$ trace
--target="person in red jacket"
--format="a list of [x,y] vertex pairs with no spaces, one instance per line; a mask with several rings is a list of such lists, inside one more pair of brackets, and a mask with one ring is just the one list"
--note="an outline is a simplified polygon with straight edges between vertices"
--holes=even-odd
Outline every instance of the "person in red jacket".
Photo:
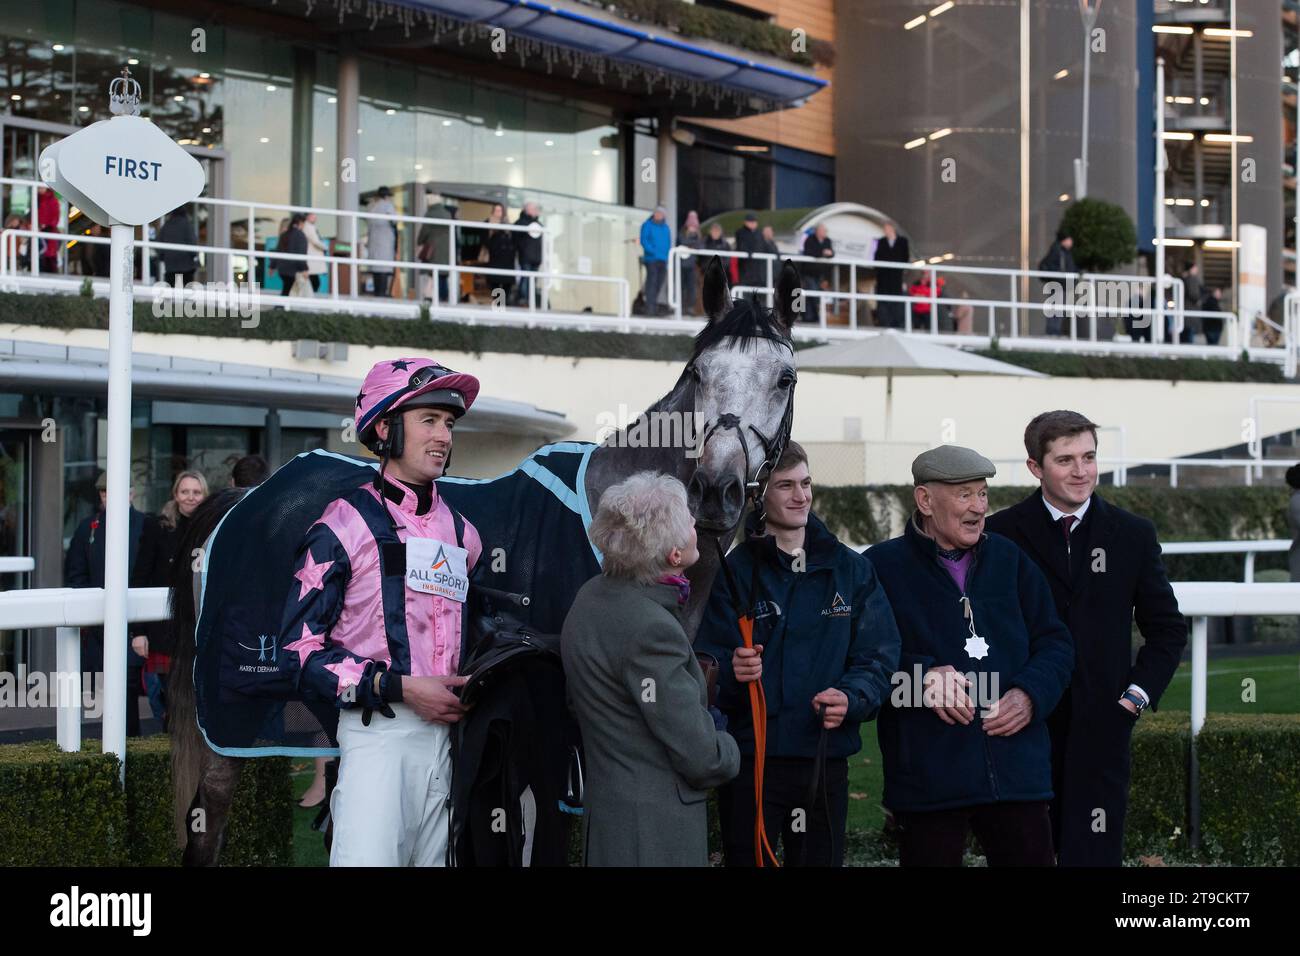
[[[41,232],[57,232],[59,227],[61,218],[61,209],[58,197],[49,187],[42,186],[38,190],[37,210],[39,227]],[[55,240],[43,239],[40,242],[40,261],[39,268],[41,273],[58,273],[59,247]]]

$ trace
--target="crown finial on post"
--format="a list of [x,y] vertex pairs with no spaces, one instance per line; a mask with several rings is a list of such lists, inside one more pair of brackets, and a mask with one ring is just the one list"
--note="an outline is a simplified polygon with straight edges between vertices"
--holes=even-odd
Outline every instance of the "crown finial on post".
[[112,80],[109,86],[110,112],[115,116],[119,115],[138,116],[141,93],[141,86],[131,75],[129,68],[124,67],[121,76]]

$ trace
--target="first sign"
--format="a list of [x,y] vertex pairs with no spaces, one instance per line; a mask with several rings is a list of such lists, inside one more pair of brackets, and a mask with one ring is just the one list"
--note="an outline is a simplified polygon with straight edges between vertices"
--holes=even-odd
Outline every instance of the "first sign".
[[114,224],[143,225],[198,197],[206,186],[203,166],[149,120],[138,116],[120,116],[97,122],[44,149],[38,164],[42,181],[82,209],[91,219],[105,226]]

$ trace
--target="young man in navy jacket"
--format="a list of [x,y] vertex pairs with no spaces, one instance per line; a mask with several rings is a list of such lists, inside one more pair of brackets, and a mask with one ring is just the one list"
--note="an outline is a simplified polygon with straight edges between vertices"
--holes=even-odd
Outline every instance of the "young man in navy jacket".
[[[761,679],[767,705],[767,737],[763,811],[767,838],[774,852],[783,843],[785,865],[841,866],[843,859],[848,797],[847,758],[861,749],[859,724],[874,717],[889,694],[890,677],[898,663],[899,635],[888,601],[868,561],[839,541],[811,511],[812,485],[805,451],[790,441],[767,484],[763,527],[750,515],[748,540],[727,555],[731,574],[718,573],[695,643],[696,651],[709,653],[719,661],[718,703],[742,752],[739,777],[719,791],[719,811],[727,866],[755,866],[754,737],[748,683]],[[743,648],[737,621],[737,603],[754,614],[754,649]],[[824,735],[824,768],[816,759]],[[738,602],[727,581],[732,580],[741,594]]]
[[[1151,521],[1114,506],[1095,493],[1097,481],[1097,426],[1078,412],[1062,410],[1039,414],[1025,430],[1028,469],[1041,484],[1040,491],[989,518],[988,529],[1017,543],[1047,575],[1058,612],[1077,639],[1072,684],[1048,719],[1053,759],[1052,821],[1059,866],[1121,866],[1130,770],[1130,745],[1133,726],[1146,706],[1154,707],[1174,674],[1186,642],[1186,625],[1164,569],[1154,526]],[[1145,642],[1134,657],[1131,632],[1134,619]]]
[[898,823],[901,865],[961,865],[967,834],[973,830],[991,865],[1050,866],[1054,862],[1048,804],[1052,796],[1050,742],[1046,721],[1068,683],[1073,663],[1072,637],[1057,615],[1048,583],[1032,559],[1004,537],[984,533],[988,479],[996,473],[991,461],[971,450],[946,444],[919,455],[912,465],[916,508],[903,535],[872,547],[867,553],[890,599],[902,638],[901,679],[879,717],[878,730],[885,771],[884,801]]

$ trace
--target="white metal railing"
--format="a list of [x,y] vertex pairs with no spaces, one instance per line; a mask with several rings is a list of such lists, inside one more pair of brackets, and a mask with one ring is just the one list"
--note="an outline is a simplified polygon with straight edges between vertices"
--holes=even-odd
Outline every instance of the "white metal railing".
[[[440,300],[437,277],[450,272],[449,291],[454,287],[456,273],[530,277],[527,310],[532,313],[545,308],[538,300],[545,300],[547,284],[556,280],[609,284],[615,286],[620,314],[625,315],[630,311],[630,291],[628,281],[621,277],[551,272],[534,272],[518,269],[509,270],[478,266],[418,262],[283,252],[276,250],[248,250],[231,247],[205,246],[160,242],[155,240],[149,246],[155,250],[201,251],[226,255],[245,255],[255,259],[306,261],[310,259],[324,261],[330,271],[330,294],[328,298],[313,296],[291,297],[294,307],[335,309],[342,301],[352,308],[357,299],[339,296],[337,276],[339,267],[385,267],[393,271],[406,270],[430,277],[431,309],[447,312]],[[0,282],[12,281],[15,277],[11,267],[18,259],[15,249],[17,238],[46,239],[108,245],[111,241],[108,237],[80,236],[12,228],[0,231]],[[142,283],[132,287],[136,299],[156,299],[165,283]],[[259,291],[258,300],[262,305],[285,304],[286,296],[277,293],[268,295]],[[392,300],[390,309],[409,314],[416,306],[402,300]],[[221,299],[229,295],[224,291],[195,293],[207,299]],[[234,264],[230,262],[227,269],[229,286],[234,287]]]
[[[222,269],[224,281],[234,282],[234,258],[292,258],[287,254],[257,248],[257,211],[262,210],[286,217],[298,212],[337,218],[346,228],[347,236],[336,236],[334,240],[348,242],[352,255],[337,258],[350,271],[351,297],[357,296],[358,272],[373,264],[434,273],[434,298],[437,294],[437,274],[448,273],[450,289],[458,287],[458,274],[509,275],[529,286],[530,310],[539,307],[530,300],[538,296],[542,310],[548,308],[552,281],[583,280],[626,285],[624,277],[560,274],[549,267],[554,260],[554,233],[540,222],[527,225],[483,222],[241,200],[200,197],[191,202],[224,211],[239,210],[248,213],[246,246],[237,248],[212,245],[166,244],[150,238],[147,227],[138,245],[141,250],[140,281],[151,281],[150,252],[161,248],[230,257]],[[360,235],[359,224],[364,219],[367,223],[384,222],[447,230],[448,259],[446,263],[426,263],[358,258]],[[464,230],[484,232],[491,230],[525,233],[542,241],[542,259],[537,269],[491,270],[481,266],[460,264],[456,260],[459,233]],[[71,242],[93,242],[95,237],[39,229],[37,194],[43,183],[37,180],[0,177],[0,187],[20,188],[29,190],[28,228],[18,233],[32,239],[52,239],[65,245]],[[28,243],[29,275],[41,276],[37,242]],[[620,310],[622,316],[630,315],[630,298]],[[330,286],[337,288],[337,275],[332,268]],[[223,220],[220,231],[230,233],[229,223]],[[302,258],[320,259],[328,257],[311,254]],[[436,269],[417,269],[432,264]]]
[[14,556],[12,557],[0,557],[0,574],[9,573],[24,573],[34,571],[35,567],[34,557]]
[[[82,697],[80,647],[80,627],[102,625],[104,620],[105,592],[103,588],[55,588],[0,592],[0,618],[6,629],[56,628],[56,684],[59,688],[56,722],[56,737],[60,749],[71,752],[80,751]],[[129,588],[126,613],[128,622],[162,621],[168,619],[168,588]],[[106,721],[109,709],[113,709],[124,721],[127,702],[124,683],[121,687],[104,687]],[[125,752],[117,755],[125,768]]]
[[[1021,339],[1022,313],[1040,313],[1068,322],[1068,340],[1078,342],[1080,321],[1087,320],[1089,342],[1097,343],[1097,319],[1148,319],[1146,325],[1134,328],[1149,330],[1152,344],[1161,345],[1167,331],[1174,346],[1189,317],[1223,321],[1228,342],[1219,346],[1204,346],[1219,354],[1236,354],[1241,340],[1239,321],[1233,312],[1186,310],[1183,280],[1167,275],[1165,284],[1172,295],[1168,309],[1142,303],[1154,297],[1155,277],[948,265],[930,261],[901,263],[842,256],[825,257],[697,249],[679,246],[670,251],[668,267],[668,299],[678,317],[682,316],[681,266],[693,258],[755,259],[763,262],[765,277],[763,285],[744,285],[732,291],[761,293],[771,303],[780,260],[848,268],[848,290],[838,289],[840,270],[831,269],[836,288],[828,290],[805,290],[805,295],[818,300],[818,325],[826,326],[826,302],[845,301],[849,306],[849,329],[858,330],[858,303],[900,302],[904,309],[903,332],[915,332],[913,309],[923,306],[930,334],[938,334],[938,306],[985,308],[989,316],[985,340]],[[925,295],[858,292],[858,269],[920,272],[926,276]],[[1008,286],[1007,298],[978,299],[943,295],[939,286],[948,283],[948,276],[1006,279]],[[1023,279],[1059,282],[1064,301],[1026,301],[1021,298],[1019,288]],[[1007,317],[1010,336],[998,336],[997,320],[1003,312]],[[1157,319],[1168,317],[1169,329]],[[1178,354],[1189,354],[1183,344]]]
[[1245,554],[1243,583],[1250,584],[1255,583],[1255,560],[1257,555],[1263,553],[1276,553],[1289,551],[1292,545],[1289,539],[1261,539],[1255,540],[1195,541],[1160,543],[1161,550],[1164,555],[1205,554]]
[[1189,769],[1189,841],[1194,848],[1198,845],[1200,824],[1199,776],[1196,741],[1205,723],[1207,710],[1208,638],[1208,617],[1217,617],[1300,614],[1300,583],[1244,584],[1221,582],[1174,582],[1173,587],[1181,613],[1192,618],[1190,647],[1191,669],[1191,765]]
[[[1284,326],[1282,347],[1249,348],[1247,331],[1235,313],[1185,310],[1182,280],[1166,276],[1170,309],[1152,301],[1157,281],[1152,277],[1069,273],[955,265],[942,261],[899,263],[840,256],[819,258],[675,247],[669,254],[667,286],[671,318],[633,318],[630,283],[627,277],[553,271],[555,234],[539,223],[528,226],[202,197],[193,202],[210,207],[209,225],[215,239],[230,234],[230,214],[235,209],[248,215],[245,244],[210,245],[161,243],[145,234],[140,242],[142,279],[149,274],[152,251],[169,250],[193,252],[204,259],[208,279],[233,284],[239,258],[249,267],[264,260],[324,260],[329,273],[329,294],[294,297],[295,309],[414,317],[420,314],[421,284],[430,283],[429,299],[439,313],[477,322],[663,332],[696,331],[701,321],[682,317],[681,265],[695,255],[762,261],[765,285],[751,288],[771,297],[776,264],[782,259],[831,267],[834,288],[806,290],[805,295],[817,305],[818,321],[795,328],[799,337],[843,338],[875,334],[878,329],[859,320],[859,305],[901,304],[904,334],[939,335],[939,308],[965,308],[987,314],[982,333],[975,333],[973,313],[970,332],[944,333],[944,341],[957,346],[1077,352],[1236,358],[1244,345],[1255,359],[1285,363],[1300,339],[1300,320]],[[0,240],[0,279],[8,289],[65,290],[81,278],[41,273],[38,246],[42,239],[67,247],[71,243],[108,243],[109,239],[38,227],[37,181],[0,176],[0,187],[29,190],[31,209],[24,228],[10,228]],[[279,215],[300,212],[335,218],[350,245],[350,255],[296,254],[257,248],[257,212]],[[447,263],[359,257],[361,221],[447,230]],[[526,232],[541,237],[543,261],[537,272],[519,267],[500,269],[455,262],[462,230]],[[459,303],[459,274],[511,277],[528,287],[527,309]],[[570,313],[551,310],[551,294],[564,282],[614,286],[613,314],[576,309]],[[922,273],[928,282],[924,296],[857,291],[859,271],[885,269]],[[416,300],[361,296],[357,273],[375,266],[414,277]],[[1167,333],[1175,339],[1192,316],[1224,322],[1223,345],[1166,343]],[[981,299],[945,295],[939,281],[954,277],[1005,285],[1006,293]],[[1099,319],[1146,321],[1149,341],[1107,339],[1098,332]],[[1019,287],[1030,281],[1058,281],[1064,294],[1063,301],[1027,301]],[[1060,336],[1028,335],[1028,318],[1041,313],[1059,316],[1063,325]],[[848,305],[848,327],[827,323],[827,310]],[[453,302],[440,303],[439,277],[448,277]],[[1136,299],[1117,304],[1108,290],[1133,290]],[[339,273],[349,274],[348,295],[339,295]],[[106,280],[91,281],[95,295],[105,292]],[[16,246],[25,237],[28,247],[20,264]],[[837,288],[847,271],[849,289]],[[924,307],[923,321],[917,321],[917,306]],[[137,288],[137,298],[153,294]]]
[[[1140,467],[1167,467],[1170,471],[1170,487],[1178,487],[1178,470],[1196,468],[1242,469],[1245,485],[1252,486],[1256,478],[1261,477],[1263,468],[1284,469],[1300,463],[1299,459],[1226,458],[1222,459],[1202,458],[1171,458],[1097,457],[1099,469],[1112,471],[1113,486],[1127,486],[1129,479],[1129,470]],[[991,460],[996,464],[1023,464],[1024,458],[999,458]]]

